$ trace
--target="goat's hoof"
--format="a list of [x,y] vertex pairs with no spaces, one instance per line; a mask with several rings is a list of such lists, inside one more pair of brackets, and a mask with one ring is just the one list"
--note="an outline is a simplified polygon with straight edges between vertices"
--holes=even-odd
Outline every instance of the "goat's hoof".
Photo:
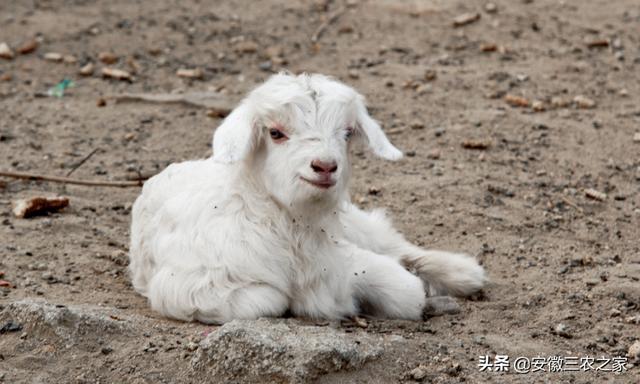
[[457,314],[461,312],[461,308],[455,299],[449,296],[435,296],[426,298],[426,303],[423,312],[423,317],[429,317],[440,316],[448,314]]

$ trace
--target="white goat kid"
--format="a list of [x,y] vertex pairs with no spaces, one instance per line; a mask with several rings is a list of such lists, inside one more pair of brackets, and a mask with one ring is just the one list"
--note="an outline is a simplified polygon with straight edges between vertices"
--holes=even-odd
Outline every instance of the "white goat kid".
[[253,319],[265,316],[282,316],[288,309],[296,316],[337,319],[361,314],[387,318],[420,319],[426,300],[426,293],[468,295],[480,289],[485,281],[484,271],[473,258],[460,254],[423,250],[409,243],[393,227],[382,211],[364,212],[350,202],[347,188],[350,175],[349,148],[352,141],[363,140],[377,156],[391,160],[401,159],[402,153],[390,143],[378,124],[368,114],[362,96],[346,85],[321,75],[301,75],[277,74],[251,92],[214,133],[212,158],[173,164],[146,183],[133,208],[131,233],[130,270],[135,289],[148,298],[153,309],[172,318],[222,324],[233,319]]

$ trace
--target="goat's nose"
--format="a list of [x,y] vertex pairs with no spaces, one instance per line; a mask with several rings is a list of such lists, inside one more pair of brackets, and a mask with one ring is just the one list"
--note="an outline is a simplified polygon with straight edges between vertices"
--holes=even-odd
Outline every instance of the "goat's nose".
[[317,160],[313,160],[311,163],[311,167],[315,173],[323,173],[327,174],[330,173],[334,173],[337,169],[338,167],[336,162],[334,161],[328,162]]

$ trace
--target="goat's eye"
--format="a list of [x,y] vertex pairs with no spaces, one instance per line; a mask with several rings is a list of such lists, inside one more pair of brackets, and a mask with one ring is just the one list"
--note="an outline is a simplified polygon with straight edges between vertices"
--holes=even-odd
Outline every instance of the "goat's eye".
[[274,141],[279,142],[283,141],[287,139],[287,137],[283,132],[278,129],[275,128],[271,128],[269,131],[270,136]]
[[345,140],[349,140],[352,136],[354,132],[353,128],[352,127],[348,127],[346,130],[345,136]]

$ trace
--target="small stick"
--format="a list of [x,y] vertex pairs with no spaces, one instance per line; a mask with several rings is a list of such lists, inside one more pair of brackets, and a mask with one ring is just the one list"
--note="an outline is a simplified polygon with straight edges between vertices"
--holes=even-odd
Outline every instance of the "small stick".
[[319,40],[321,36],[330,24],[334,23],[344,12],[346,8],[342,6],[335,11],[318,27],[314,33],[311,38],[311,43],[315,43]]
[[572,207],[581,213],[584,213],[583,209],[579,206],[564,196],[561,196],[561,199],[568,205]]
[[80,167],[90,158],[100,149],[98,148],[96,148],[92,151],[86,156],[77,164],[66,174],[67,178],[69,176],[76,170]]
[[108,181],[88,180],[70,179],[72,178],[43,175],[25,173],[0,171],[0,176],[21,179],[34,180],[47,181],[67,184],[91,186],[118,187],[137,187],[142,186],[144,180],[132,181]]

